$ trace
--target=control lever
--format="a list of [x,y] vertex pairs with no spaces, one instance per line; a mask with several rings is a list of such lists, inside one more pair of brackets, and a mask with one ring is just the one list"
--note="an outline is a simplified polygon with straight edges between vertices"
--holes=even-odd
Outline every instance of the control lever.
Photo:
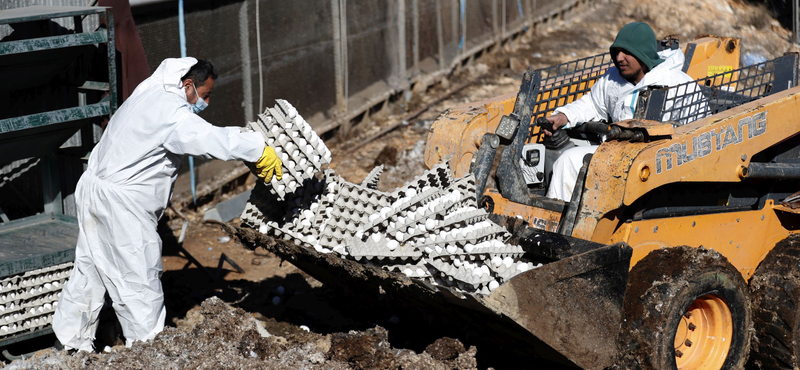
[[551,122],[544,117],[540,117],[536,119],[535,124],[540,127],[540,134],[544,135],[543,130],[551,131],[552,135],[543,137],[542,142],[547,149],[558,150],[564,148],[569,142],[569,135],[562,129],[554,130],[552,122]]

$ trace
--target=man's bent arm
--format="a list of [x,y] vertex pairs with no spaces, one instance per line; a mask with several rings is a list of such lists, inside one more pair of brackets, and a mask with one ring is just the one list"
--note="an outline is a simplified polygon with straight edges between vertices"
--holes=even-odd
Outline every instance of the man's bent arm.
[[554,113],[561,113],[565,114],[569,122],[563,127],[564,129],[576,127],[585,122],[602,120],[608,117],[604,102],[605,98],[605,94],[604,90],[607,83],[605,76],[603,76],[594,84],[590,90],[579,99],[571,103],[555,109]]
[[213,158],[223,160],[241,160],[249,162],[256,162],[261,157],[266,144],[260,133],[254,132],[240,132],[240,127],[218,127],[212,125],[198,116],[189,112],[179,116],[178,121],[164,137],[164,147],[170,152],[181,155],[191,155],[206,158]]

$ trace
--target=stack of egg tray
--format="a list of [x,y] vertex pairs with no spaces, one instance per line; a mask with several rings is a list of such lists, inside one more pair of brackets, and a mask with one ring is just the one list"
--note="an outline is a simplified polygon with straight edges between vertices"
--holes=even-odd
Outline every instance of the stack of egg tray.
[[276,100],[277,104],[273,108],[268,108],[258,116],[258,120],[247,125],[249,129],[261,133],[265,140],[266,144],[275,149],[276,153],[283,163],[283,175],[281,181],[274,177],[270,183],[272,192],[282,197],[297,190],[302,185],[304,181],[313,177],[315,173],[322,170],[323,166],[330,163],[331,153],[322,141],[292,105],[284,100]]
[[257,183],[241,218],[245,224],[267,234],[324,253],[335,253],[342,257],[375,265],[434,283],[450,286],[463,291],[487,294],[515,275],[535,267],[519,260],[524,253],[521,247],[506,243],[511,235],[504,228],[490,221],[485,210],[478,208],[475,181],[472,175],[454,180],[447,164],[439,164],[393,192],[384,192],[376,189],[383,166],[375,167],[360,184],[349,183],[324,166],[330,162],[330,152],[291,105],[279,99],[278,104],[259,116],[258,122],[248,124],[248,128],[263,133],[266,143],[274,147],[284,163],[284,179]]
[[25,272],[0,279],[0,340],[42,328],[51,324],[61,291],[68,278],[73,267],[73,262],[62,264]]
[[487,294],[501,284],[517,274],[533,267],[529,264],[517,261],[524,253],[521,247],[504,243],[511,237],[505,229],[488,220],[488,214],[475,206],[476,202],[474,180],[471,175],[453,181],[445,164],[433,168],[396,191],[388,193],[344,181],[330,170],[323,172],[323,180],[311,180],[282,199],[259,185],[253,192],[243,216],[245,223],[266,233],[324,253],[334,252],[345,258],[375,265],[413,277],[465,291]]

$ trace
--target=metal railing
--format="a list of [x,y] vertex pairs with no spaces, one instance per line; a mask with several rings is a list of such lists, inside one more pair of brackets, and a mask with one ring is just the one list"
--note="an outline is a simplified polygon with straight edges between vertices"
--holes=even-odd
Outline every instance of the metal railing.
[[[588,92],[594,84],[613,64],[610,53],[604,53],[553,66],[542,68],[533,72],[538,75],[540,83],[536,93],[538,94],[532,117],[546,116],[553,112],[556,108],[570,103],[578,99]],[[531,130],[536,126],[531,125]],[[534,133],[530,132],[529,137]]]

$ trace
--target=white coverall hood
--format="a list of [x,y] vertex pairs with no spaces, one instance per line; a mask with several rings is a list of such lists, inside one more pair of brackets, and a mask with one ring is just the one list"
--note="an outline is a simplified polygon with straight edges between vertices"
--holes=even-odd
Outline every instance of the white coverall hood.
[[189,57],[176,59],[172,58],[165,59],[156,70],[150,78],[153,78],[155,83],[160,82],[166,92],[173,93],[186,99],[185,89],[182,88],[182,83],[181,79],[197,62],[196,58]]
[[168,203],[183,155],[230,160],[258,161],[266,144],[260,133],[241,133],[239,127],[215,127],[192,112],[181,85],[181,79],[197,61],[193,58],[165,59],[153,74],[139,85],[112,117],[100,141],[90,155],[87,171],[82,176],[75,191],[79,229],[74,270],[62,292],[54,318],[53,328],[58,340],[68,348],[91,350],[99,312],[104,303],[104,295],[108,291],[129,346],[133,341],[151,339],[163,329],[165,314],[163,294],[160,279],[161,271],[161,240],[156,230],[157,223]]

